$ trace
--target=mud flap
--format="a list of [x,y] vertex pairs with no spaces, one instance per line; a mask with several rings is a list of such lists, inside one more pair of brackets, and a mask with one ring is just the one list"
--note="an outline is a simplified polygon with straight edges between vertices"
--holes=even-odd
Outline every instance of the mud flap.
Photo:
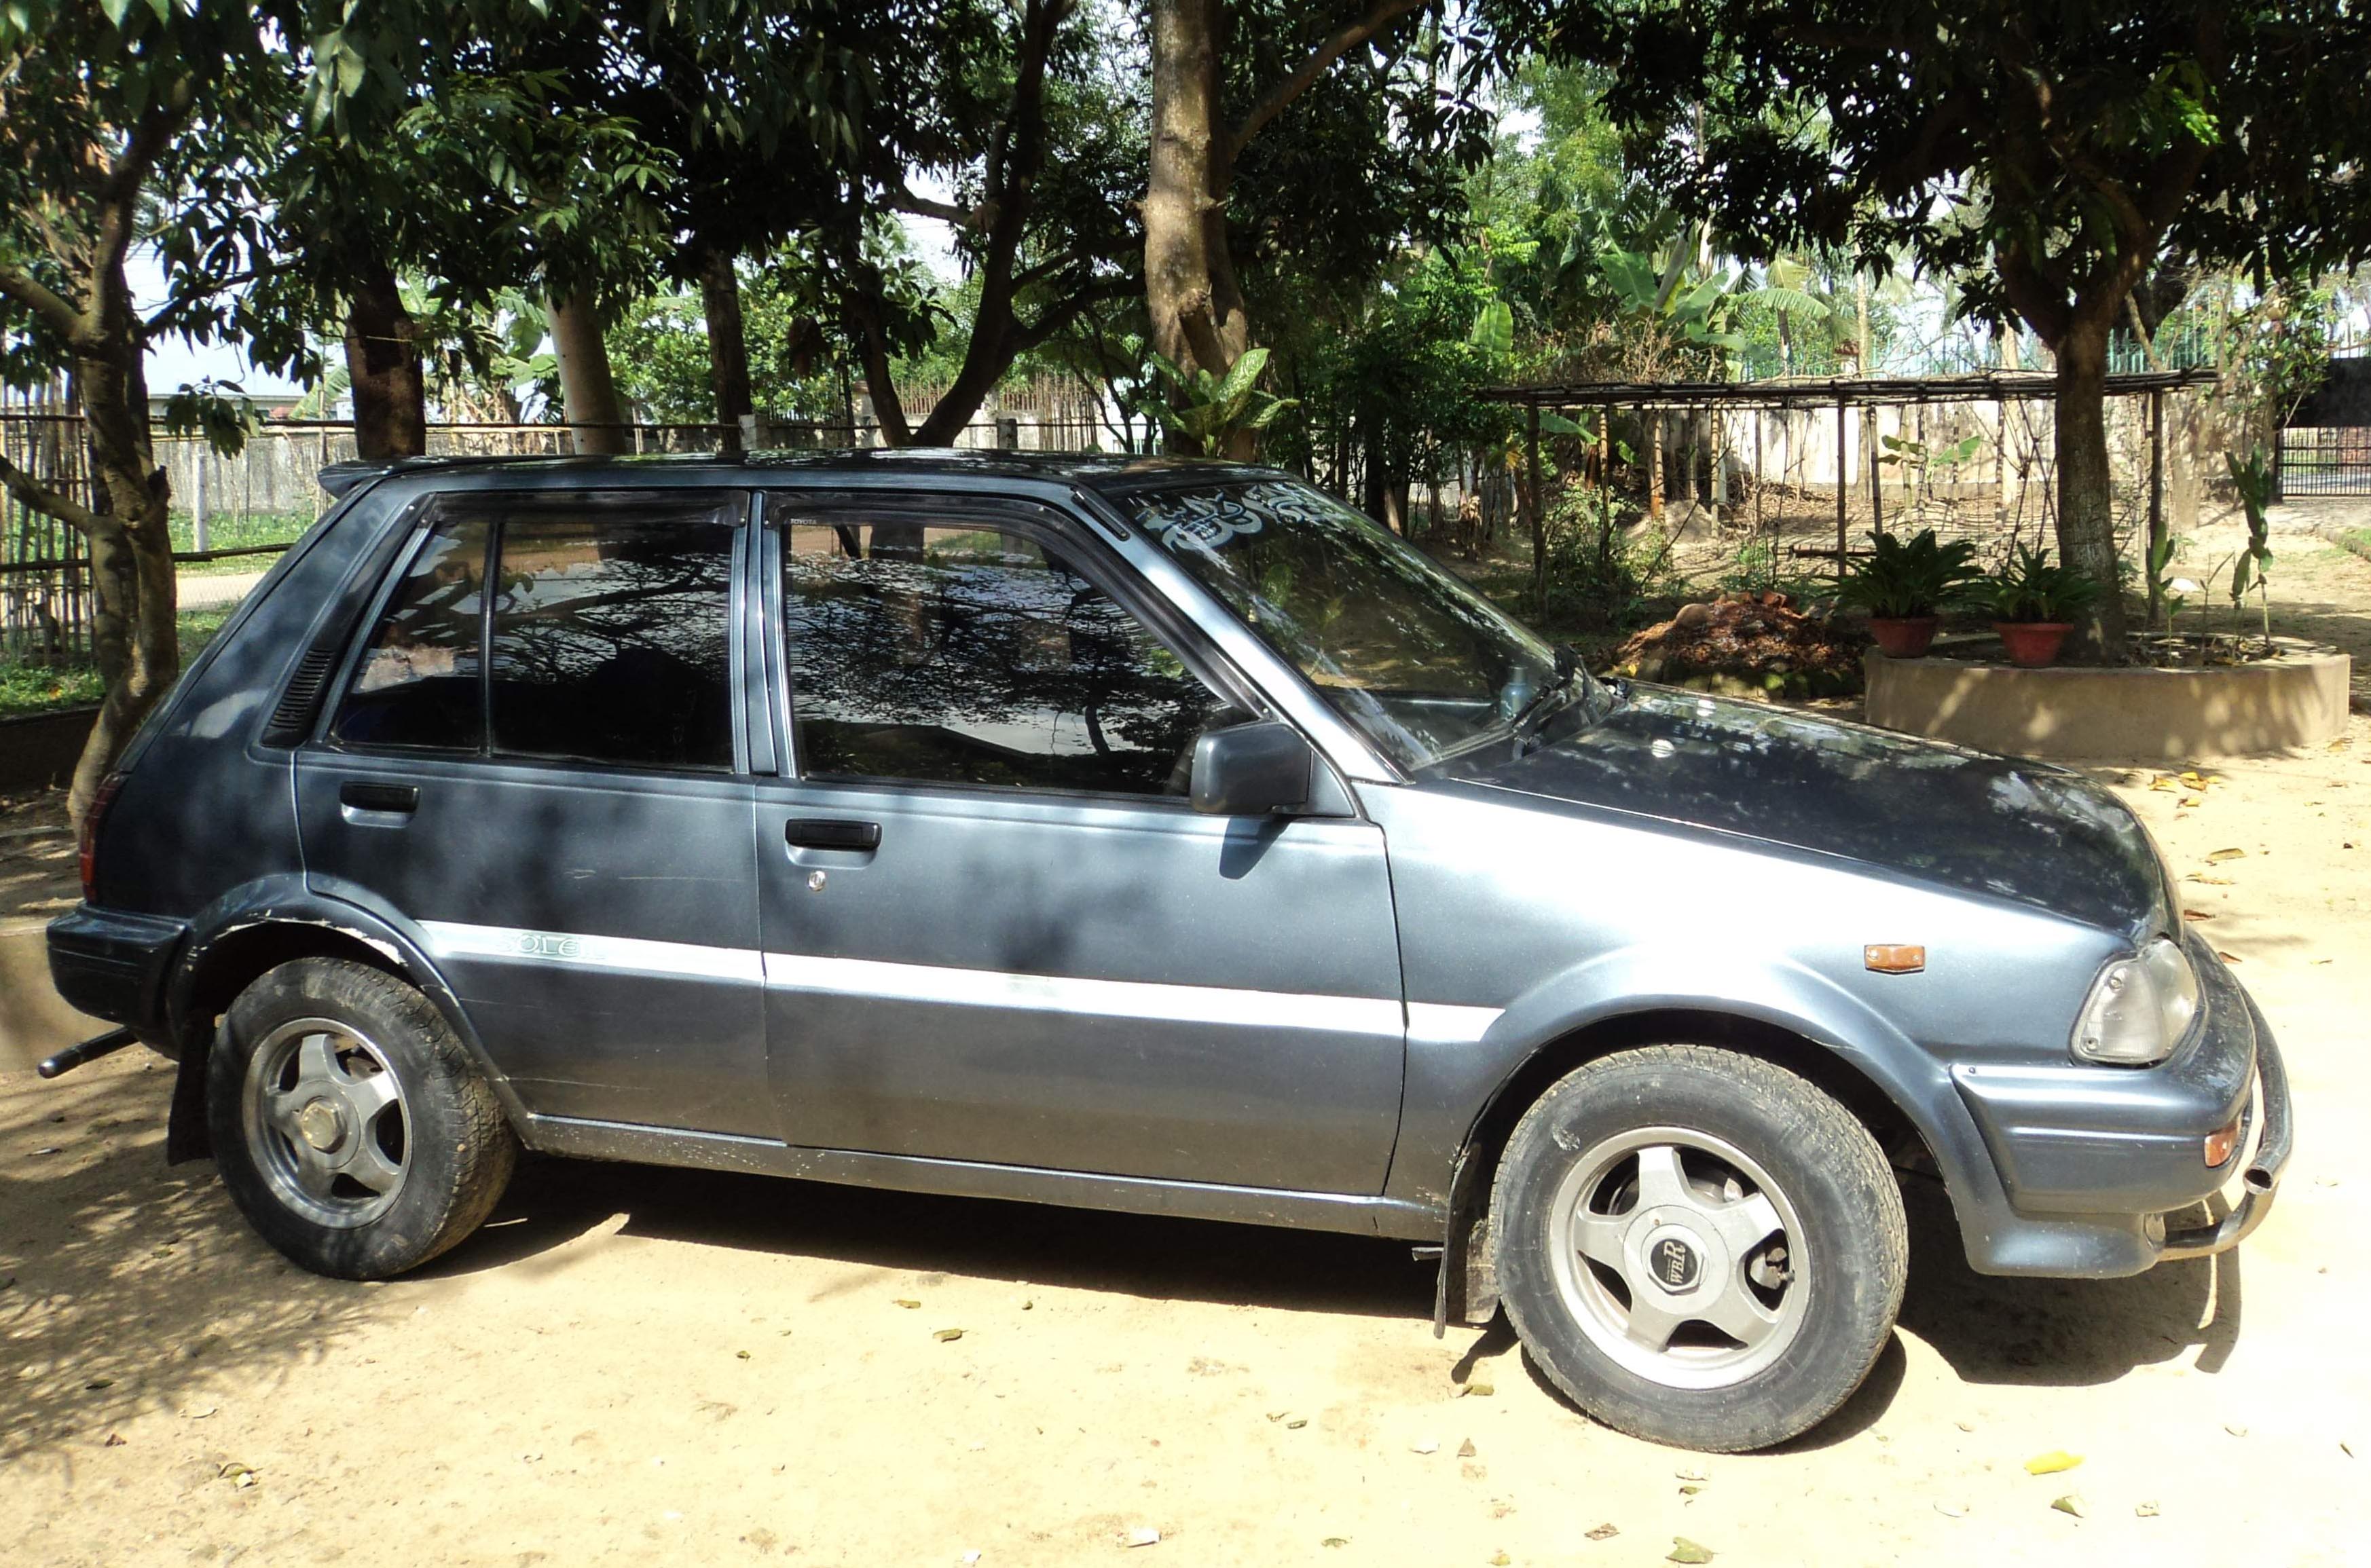
[[169,1113],[165,1152],[168,1166],[209,1158],[213,1153],[207,1123],[205,1081],[211,1042],[194,1032],[180,1053]]
[[1498,1308],[1498,1285],[1489,1235],[1487,1205],[1476,1204],[1471,1149],[1462,1153],[1452,1172],[1449,1208],[1436,1283],[1433,1330],[1435,1339],[1444,1338],[1446,1326],[1452,1316],[1462,1323],[1477,1326],[1490,1323]]

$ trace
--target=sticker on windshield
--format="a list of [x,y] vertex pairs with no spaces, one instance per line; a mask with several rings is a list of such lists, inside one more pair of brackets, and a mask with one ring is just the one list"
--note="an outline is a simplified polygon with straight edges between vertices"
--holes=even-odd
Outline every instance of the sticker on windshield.
[[1175,497],[1163,509],[1166,517],[1161,526],[1160,540],[1164,548],[1174,550],[1184,546],[1215,553],[1238,536],[1260,533],[1264,521],[1260,514],[1245,507],[1236,496],[1226,492]]

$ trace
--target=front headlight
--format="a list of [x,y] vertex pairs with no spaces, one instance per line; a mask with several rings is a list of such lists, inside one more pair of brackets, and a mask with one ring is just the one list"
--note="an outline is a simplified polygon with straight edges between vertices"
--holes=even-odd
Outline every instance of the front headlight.
[[2193,967],[2177,941],[2162,937],[2148,943],[2138,955],[2111,962],[2101,971],[2079,1015],[2072,1042],[2074,1053],[2084,1060],[2119,1065],[2146,1066],[2162,1060],[2183,1036],[2199,1009],[2200,989]]

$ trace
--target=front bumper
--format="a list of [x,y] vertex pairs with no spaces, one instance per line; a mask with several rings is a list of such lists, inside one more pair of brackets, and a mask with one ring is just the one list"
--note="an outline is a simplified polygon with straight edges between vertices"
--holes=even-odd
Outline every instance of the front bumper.
[[[2107,1277],[2138,1273],[2161,1261],[2208,1255],[2238,1245],[2268,1214],[2293,1146],[2293,1120],[2288,1079],[2272,1031],[2250,997],[2210,951],[2192,943],[2207,1006],[2203,1028],[2171,1060],[2150,1068],[1961,1066],[1951,1075],[1995,1160],[2007,1203],[1969,1236],[1971,1262],[1983,1273]],[[2215,1168],[2204,1164],[2203,1140],[2237,1119],[2243,1123],[2238,1153]],[[2207,1224],[2180,1223],[2219,1195],[2230,1198],[2229,1213]]]
[[[2240,1178],[2241,1194],[2220,1221],[2168,1231],[2157,1255],[2160,1262],[2214,1255],[2238,1246],[2268,1216],[2293,1149],[2293,1124],[2289,1088],[2284,1066],[2270,1030],[2257,1013],[2257,1093],[2250,1115],[2258,1129],[2253,1154],[2246,1159]],[[2240,1144],[2246,1148],[2249,1137],[2244,1134]]]

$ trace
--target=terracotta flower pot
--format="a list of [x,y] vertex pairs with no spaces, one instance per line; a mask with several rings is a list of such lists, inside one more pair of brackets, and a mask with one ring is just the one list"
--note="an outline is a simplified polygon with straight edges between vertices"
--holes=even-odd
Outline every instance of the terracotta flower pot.
[[1929,616],[1915,617],[1870,617],[1868,628],[1879,649],[1888,658],[1914,659],[1926,656],[1937,632],[1938,617]]
[[2011,663],[2018,667],[2032,668],[2045,667],[2054,663],[2065,640],[2073,628],[2071,623],[2029,623],[1995,622],[1995,628],[2002,640]]

